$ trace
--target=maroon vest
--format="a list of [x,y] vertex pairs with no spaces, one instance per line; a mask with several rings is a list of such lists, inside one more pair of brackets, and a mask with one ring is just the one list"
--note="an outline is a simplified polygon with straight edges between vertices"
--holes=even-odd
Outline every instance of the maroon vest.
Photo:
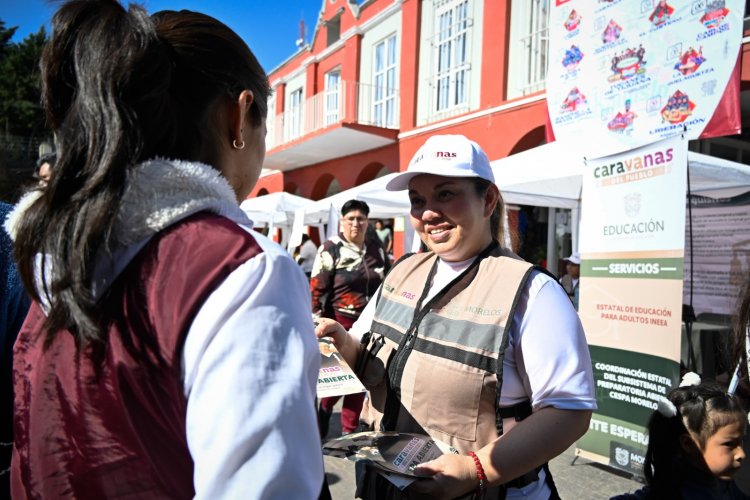
[[185,424],[187,403],[181,377],[181,354],[188,328],[207,297],[234,269],[263,251],[251,235],[228,219],[203,212],[182,221],[155,236],[122,273],[103,302],[108,321],[108,344],[100,365],[91,360],[90,349],[80,349],[70,331],[59,331],[50,346],[44,349],[43,313],[38,304],[32,306],[14,348],[15,436],[11,474],[12,498],[193,498],[193,462],[187,446]]

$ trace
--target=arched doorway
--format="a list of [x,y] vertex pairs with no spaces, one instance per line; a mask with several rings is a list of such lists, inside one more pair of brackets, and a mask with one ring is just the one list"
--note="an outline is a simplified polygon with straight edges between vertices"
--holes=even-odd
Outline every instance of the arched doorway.
[[532,130],[523,136],[513,147],[509,153],[510,155],[522,152],[546,143],[545,134],[545,128],[543,125]]
[[369,164],[363,168],[358,176],[356,181],[356,185],[360,185],[387,174],[391,171],[381,163],[377,162],[374,162]]
[[313,189],[311,190],[311,194],[310,198],[313,200],[319,200],[324,198],[328,196],[327,194],[332,183],[335,181],[338,186],[338,183],[331,174],[322,174],[315,182]]

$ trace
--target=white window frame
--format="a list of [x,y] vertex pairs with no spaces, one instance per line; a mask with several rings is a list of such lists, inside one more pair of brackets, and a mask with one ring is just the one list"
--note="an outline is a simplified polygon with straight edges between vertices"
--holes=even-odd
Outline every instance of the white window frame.
[[397,36],[394,32],[373,46],[373,80],[372,121],[375,126],[387,128],[396,126],[398,85],[398,55]]
[[330,71],[325,74],[324,107],[324,123],[326,127],[340,121],[341,117],[341,106],[342,102],[341,95],[341,69],[337,69]]
[[549,21],[551,0],[514,0],[512,6],[512,40],[510,49],[511,59],[510,64],[512,83],[508,97],[512,98],[528,95],[542,90],[546,87],[547,69],[549,54]]
[[291,92],[289,96],[289,104],[288,115],[289,119],[288,134],[288,139],[291,140],[299,137],[302,135],[303,113],[303,88],[301,87]]
[[469,82],[471,65],[470,63],[473,20],[471,16],[471,0],[449,0],[436,5],[435,14],[435,29],[432,41],[434,66],[432,113],[440,114],[453,110],[468,108],[470,91]]

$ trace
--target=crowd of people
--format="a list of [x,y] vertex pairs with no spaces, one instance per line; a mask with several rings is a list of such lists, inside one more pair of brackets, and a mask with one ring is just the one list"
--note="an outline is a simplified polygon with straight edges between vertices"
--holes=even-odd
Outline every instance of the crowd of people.
[[[236,33],[213,17],[185,10],[153,13],[133,4],[126,10],[117,0],[69,0],[59,6],[41,62],[44,106],[57,154],[39,159],[39,180],[14,207],[0,205],[8,234],[2,233],[3,269],[0,427],[3,467],[0,496],[23,498],[328,498],[321,448],[337,399],[316,400],[319,353],[316,337],[329,337],[368,391],[343,398],[342,431],[371,430],[423,433],[451,452],[416,467],[421,478],[402,491],[372,467],[357,478],[360,498],[560,498],[547,463],[585,433],[597,402],[589,350],[578,313],[579,254],[567,257],[567,275],[560,280],[504,247],[502,198],[483,147],[460,134],[428,137],[404,171],[388,182],[388,191],[408,191],[411,223],[425,250],[393,261],[393,235],[380,219],[371,223],[368,204],[353,199],[342,206],[339,234],[317,246],[306,234],[295,258],[255,230],[238,204],[256,185],[265,154],[268,81],[252,52]],[[663,398],[650,421],[645,488],[622,498],[746,498],[730,480],[742,464],[747,415],[740,398],[748,383],[750,292],[745,294],[736,328],[739,396],[690,378]]]

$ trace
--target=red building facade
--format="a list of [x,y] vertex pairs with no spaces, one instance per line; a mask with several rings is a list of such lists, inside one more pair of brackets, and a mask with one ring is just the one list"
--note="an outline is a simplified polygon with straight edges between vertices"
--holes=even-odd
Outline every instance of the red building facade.
[[[548,0],[322,0],[320,16],[311,42],[268,74],[274,92],[269,106],[266,169],[250,197],[269,192],[285,191],[316,200],[368,181],[386,173],[405,169],[412,155],[430,135],[461,133],[480,143],[492,161],[544,143]],[[741,72],[744,102],[750,94],[750,32],[745,31]],[[738,145],[738,161],[750,164],[750,146]]]

